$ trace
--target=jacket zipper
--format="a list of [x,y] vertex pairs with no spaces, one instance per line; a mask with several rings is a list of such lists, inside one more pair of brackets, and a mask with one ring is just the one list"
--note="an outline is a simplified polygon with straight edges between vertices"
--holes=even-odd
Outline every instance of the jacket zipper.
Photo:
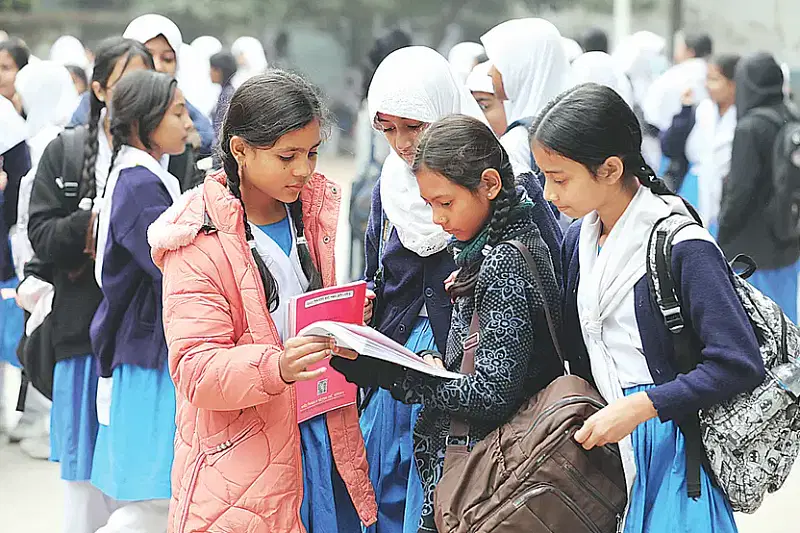
[[242,440],[257,426],[258,421],[253,421],[245,428],[231,438],[209,450],[201,451],[195,462],[187,491],[184,507],[178,529],[175,533],[184,533],[185,526],[187,521],[190,508],[191,500],[195,490],[196,481],[199,474],[200,470],[208,456],[215,455],[229,449]]
[[573,397],[564,398],[556,402],[543,411],[536,417],[528,430],[523,437],[524,440],[535,428],[540,421],[557,410],[563,407],[578,403],[588,403],[600,409],[604,408],[605,405],[593,398],[586,396],[571,396]]
[[551,492],[557,497],[569,508],[570,508],[585,526],[593,533],[602,533],[591,521],[588,516],[584,513],[582,509],[564,493],[555,487],[546,483],[542,483],[534,487],[520,496],[511,501],[516,510],[524,505],[531,499],[537,496],[540,496],[547,492]]
[[618,515],[613,503],[608,500],[600,491],[586,480],[580,473],[569,461],[565,461],[565,469],[571,478],[581,487],[585,489],[599,502],[610,511],[616,515]]

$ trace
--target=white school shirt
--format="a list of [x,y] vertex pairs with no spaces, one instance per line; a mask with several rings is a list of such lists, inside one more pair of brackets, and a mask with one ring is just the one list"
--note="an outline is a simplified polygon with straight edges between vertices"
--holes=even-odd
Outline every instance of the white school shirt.
[[[636,317],[635,298],[635,289],[631,289],[617,308],[603,323],[603,340],[612,356],[622,388],[627,389],[635,386],[650,385],[654,383],[643,349],[643,345]],[[674,245],[690,240],[705,240],[713,243],[714,241],[705,229],[692,225],[678,232],[673,241]]]
[[288,257],[283,250],[274,240],[257,226],[249,222],[256,245],[256,249],[269,271],[277,282],[279,293],[279,307],[270,314],[282,341],[284,341],[292,336],[292,332],[288,331],[289,324],[288,317],[289,302],[291,298],[301,295],[307,291],[309,282],[303,271],[298,255],[295,228],[287,208],[287,215],[290,224],[292,239],[292,248]]

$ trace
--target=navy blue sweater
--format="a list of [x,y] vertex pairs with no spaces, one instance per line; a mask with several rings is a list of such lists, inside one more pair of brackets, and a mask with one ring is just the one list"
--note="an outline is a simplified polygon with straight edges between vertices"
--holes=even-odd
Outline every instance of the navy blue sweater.
[[162,314],[162,274],[151,259],[151,250],[147,240],[147,229],[172,203],[172,198],[159,178],[143,166],[122,170],[114,190],[108,238],[105,249],[102,276],[103,299],[92,321],[91,330],[92,345],[103,377],[109,377],[115,367],[121,364],[129,364],[152,369],[160,369],[166,360],[168,352],[164,334]]
[[[765,370],[754,331],[733,287],[730,270],[718,248],[710,241],[689,240],[675,244],[673,249],[672,270],[687,325],[695,332],[703,347],[700,364],[691,373],[678,375],[672,337],[653,299],[645,276],[634,286],[635,312],[645,358],[656,386],[647,392],[662,421],[673,420],[679,422],[687,416],[731,398],[736,395],[753,389],[765,379]],[[564,307],[564,333],[562,337],[573,372],[591,380],[588,356],[583,340],[577,309],[577,293],[580,269],[578,251],[580,220],[567,230],[562,251],[562,261],[565,274]]]
[[[383,267],[383,288],[379,291],[375,317],[372,323],[378,331],[404,345],[421,310],[425,304],[439,353],[446,353],[448,336],[451,323],[452,303],[444,288],[444,281],[457,268],[450,252],[446,250],[424,258],[405,248],[400,241],[396,231],[392,231],[384,248]],[[533,218],[550,252],[557,280],[561,282],[560,247],[562,236],[560,228],[548,205],[544,200],[541,186],[533,174],[526,174],[517,178],[534,203]],[[365,240],[366,270],[365,279],[371,283],[379,267],[378,253],[382,234],[382,206],[380,194],[380,179],[373,189],[371,209]]]

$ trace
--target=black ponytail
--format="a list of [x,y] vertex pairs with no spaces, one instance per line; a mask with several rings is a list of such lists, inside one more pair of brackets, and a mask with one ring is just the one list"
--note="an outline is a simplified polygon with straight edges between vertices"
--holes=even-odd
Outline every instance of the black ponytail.
[[[220,134],[218,153],[222,161],[230,193],[240,201],[244,216],[244,231],[264,286],[269,312],[275,311],[279,305],[279,287],[257,251],[241,193],[241,177],[239,165],[230,147],[231,139],[235,136],[241,138],[253,148],[271,148],[283,135],[300,129],[318,119],[322,128],[328,125],[329,115],[318,90],[299,75],[279,70],[271,70],[248,80],[239,87],[231,99]],[[302,201],[298,200],[289,205],[289,212],[296,231],[296,239],[299,259],[305,275],[309,281],[309,290],[322,288],[322,278],[312,258],[305,238]]]
[[93,201],[97,194],[95,171],[99,147],[98,138],[99,122],[102,110],[106,107],[106,103],[100,101],[94,93],[91,84],[96,81],[104,89],[108,88],[109,79],[121,60],[123,64],[123,72],[133,57],[141,57],[148,68],[154,69],[153,59],[145,47],[139,42],[118,37],[112,37],[101,42],[97,48],[91,83],[89,85],[89,91],[90,109],[88,123],[88,134],[84,149],[80,191],[80,198],[87,198]]
[[[514,173],[507,153],[489,127],[477,119],[463,115],[451,115],[432,124],[421,136],[412,169],[415,173],[424,168],[442,175],[454,184],[464,187],[474,194],[479,188],[484,170],[496,169],[501,179],[501,189],[491,203],[491,217],[488,222],[488,234],[487,245],[492,248],[502,241],[512,209],[520,202],[520,195],[517,190]],[[451,298],[471,295],[474,291],[483,257],[463,267],[449,290]]]

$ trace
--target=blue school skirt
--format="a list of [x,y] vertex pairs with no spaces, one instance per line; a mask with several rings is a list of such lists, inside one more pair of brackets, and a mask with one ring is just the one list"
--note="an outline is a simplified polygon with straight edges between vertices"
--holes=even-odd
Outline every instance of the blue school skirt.
[[98,433],[91,479],[92,484],[109,497],[122,501],[141,501],[155,499],[169,499],[171,495],[170,478],[174,452],[176,404],[175,390],[165,361],[162,369],[157,370],[124,364],[114,369],[109,425],[100,425]]
[[95,368],[95,361],[93,355],[84,355],[57,362],[54,369],[52,404],[50,424],[50,460],[60,463],[61,479],[68,481],[87,481],[91,479],[94,452],[98,429],[96,399],[98,377]]
[[338,471],[332,457],[331,444],[325,416],[321,415],[300,424],[301,444],[301,454],[303,470],[303,497],[300,513],[302,522],[308,533],[328,533],[351,532],[358,533],[361,529],[360,519],[353,504],[345,484]]
[[699,203],[699,180],[695,170],[694,166],[691,166],[686,174],[678,191],[678,195],[685,199],[687,201],[696,209],[698,209]]
[[[24,312],[17,304],[15,298],[0,300],[0,362],[6,362],[14,366],[19,366],[19,364],[16,352],[24,330]],[[13,277],[5,282],[0,282],[0,288],[11,288],[16,289],[19,284],[17,277]]]
[[[657,417],[638,426],[632,434],[633,448],[637,469],[637,474],[634,482],[624,529],[625,533],[736,533],[737,529],[729,502],[722,491],[713,485],[705,470],[701,470],[701,496],[697,500],[688,497],[685,472],[685,438],[673,421],[662,423]],[[626,396],[653,388],[649,385],[629,388],[624,391]]]
[[[366,529],[367,533],[414,533],[418,531],[423,502],[423,491],[413,453],[413,430],[422,405],[407,405],[395,400],[386,389],[378,389],[373,395],[361,417],[361,427],[364,438],[371,479],[375,492],[378,509],[378,519],[376,524]],[[405,346],[413,352],[436,349],[434,334],[428,318],[419,317]]]
[[758,270],[747,280],[765,295],[777,303],[792,322],[797,323],[798,315],[798,274],[800,274],[800,261],[786,267],[770,270]]

